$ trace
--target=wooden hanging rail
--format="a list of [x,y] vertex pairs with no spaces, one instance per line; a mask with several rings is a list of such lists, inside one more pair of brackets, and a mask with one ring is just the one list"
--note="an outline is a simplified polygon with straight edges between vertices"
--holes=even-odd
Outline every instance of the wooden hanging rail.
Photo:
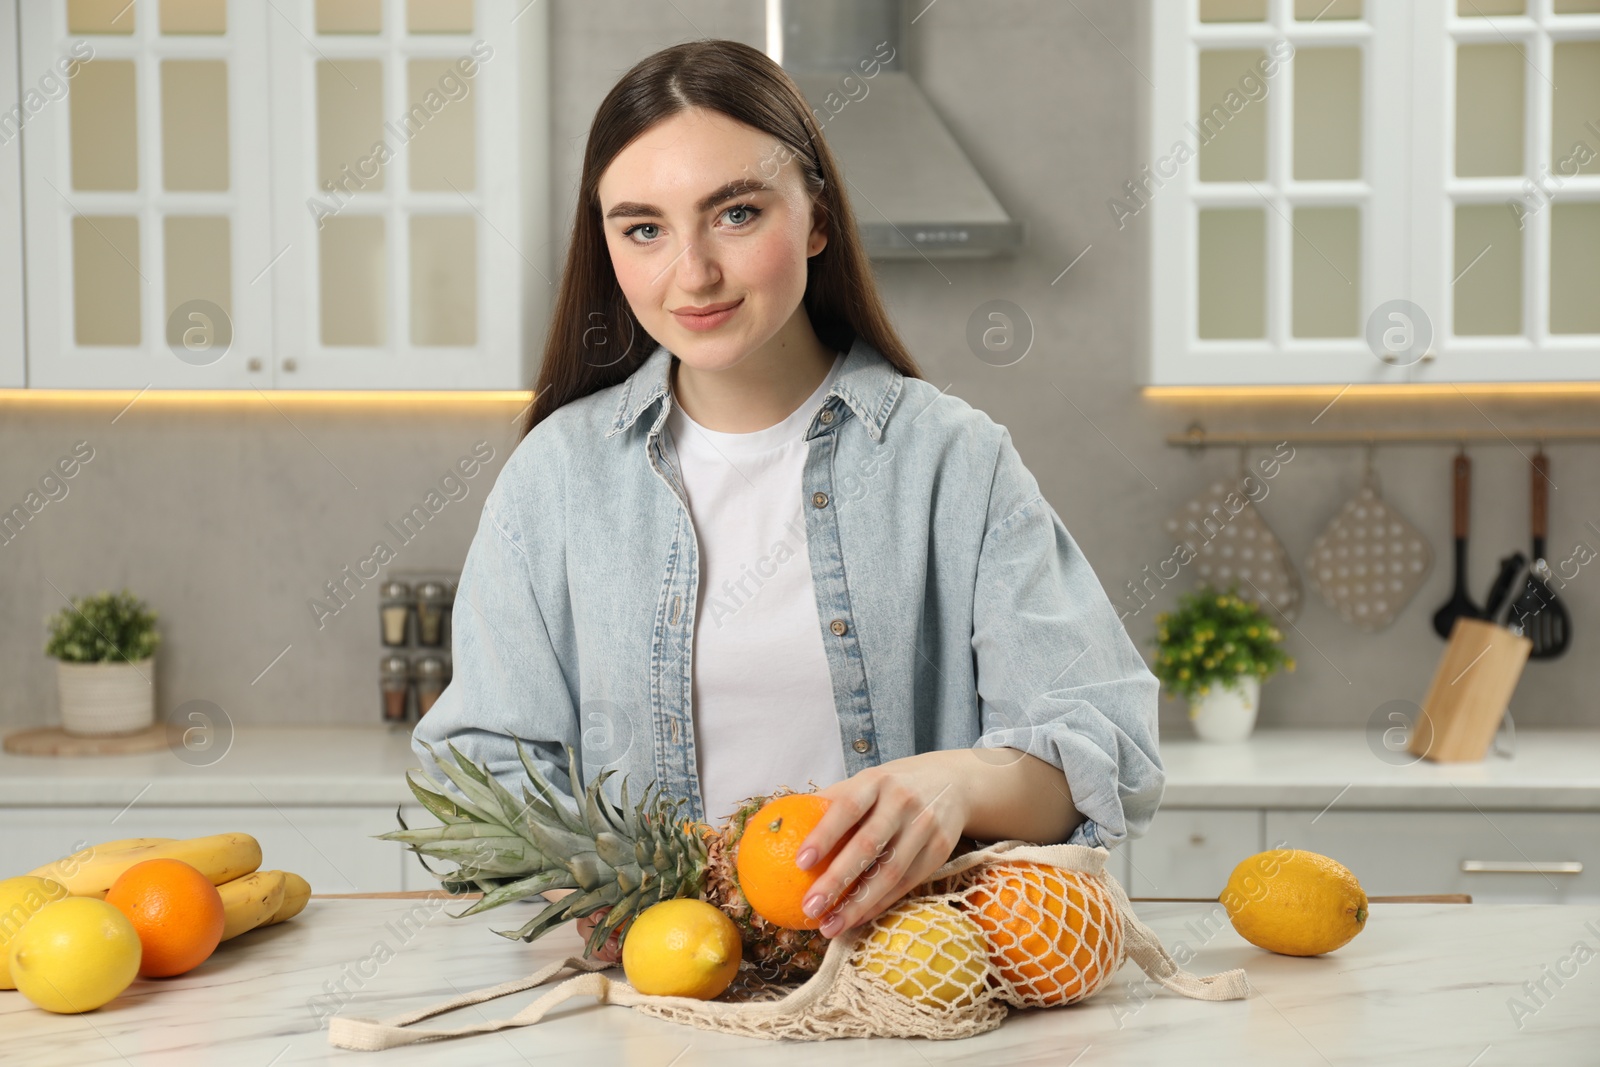
[[1486,444],[1526,443],[1545,444],[1560,441],[1600,441],[1600,428],[1553,428],[1500,430],[1496,429],[1400,431],[1377,429],[1363,431],[1345,430],[1306,430],[1277,433],[1259,432],[1212,433],[1197,422],[1181,433],[1168,434],[1166,444],[1198,450],[1222,447],[1269,447],[1286,441],[1291,444],[1339,446]]

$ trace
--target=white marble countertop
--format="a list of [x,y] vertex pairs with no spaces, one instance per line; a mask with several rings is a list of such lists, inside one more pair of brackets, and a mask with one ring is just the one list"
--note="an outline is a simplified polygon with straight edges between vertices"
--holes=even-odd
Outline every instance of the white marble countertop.
[[[1600,730],[1526,730],[1517,734],[1511,759],[1493,754],[1474,764],[1392,763],[1376,753],[1363,732],[1348,730],[1261,731],[1237,744],[1211,744],[1184,737],[1163,738],[1160,751],[1168,775],[1163,807],[1325,807],[1337,797],[1341,808],[1490,809],[1558,809],[1600,811]],[[291,805],[389,805],[415,802],[404,781],[406,769],[416,765],[407,728],[369,727],[240,727],[222,757],[204,766],[193,766],[167,750],[130,756],[63,758],[0,754],[0,806],[126,805],[136,795],[144,806],[259,805],[264,794]]]
[[1258,732],[1245,741],[1231,744],[1208,743],[1189,738],[1162,738],[1161,755],[1168,777],[1162,807],[1265,807],[1322,809],[1337,799],[1341,808],[1438,809],[1556,809],[1600,811],[1600,730],[1527,730],[1517,732],[1509,745],[1510,757],[1491,753],[1480,762],[1436,763],[1385,750],[1381,739],[1353,730],[1284,730]]
[[[528,946],[492,934],[522,924],[534,908],[520,903],[457,921],[458,902],[314,899],[296,920],[235,938],[188,976],[138,981],[114,1002],[86,1015],[53,1015],[34,1008],[16,992],[0,992],[4,1060],[32,1067],[286,1065],[330,1062],[400,1064],[614,1063],[682,1067],[692,1064],[868,1064],[877,1067],[964,1063],[1119,1065],[1159,1063],[1336,1067],[1345,1065],[1594,1064],[1594,1020],[1600,1016],[1600,958],[1576,962],[1574,945],[1600,946],[1600,907],[1374,904],[1366,931],[1335,953],[1313,959],[1272,955],[1244,943],[1224,920],[1202,937],[1200,923],[1217,905],[1143,903],[1135,910],[1174,954],[1187,945],[1193,974],[1244,967],[1253,992],[1242,1002],[1193,1001],[1151,985],[1131,962],[1101,994],[1069,1008],[1014,1012],[996,1031],[948,1043],[898,1039],[773,1042],[701,1031],[579,996],[532,1026],[370,1053],[339,1050],[327,1042],[327,1014],[386,1018],[518,977],[582,949],[575,930],[563,928]],[[512,1016],[550,985],[423,1022],[441,1028]],[[1542,981],[1547,993],[1530,996],[1523,985]]]
[[226,745],[202,757],[184,752],[189,762],[167,749],[131,755],[79,757],[27,756],[0,752],[0,806],[127,805],[134,796],[145,806],[261,805],[264,793],[283,805],[387,805],[416,802],[405,782],[406,769],[418,765],[410,746],[410,727],[239,727]]

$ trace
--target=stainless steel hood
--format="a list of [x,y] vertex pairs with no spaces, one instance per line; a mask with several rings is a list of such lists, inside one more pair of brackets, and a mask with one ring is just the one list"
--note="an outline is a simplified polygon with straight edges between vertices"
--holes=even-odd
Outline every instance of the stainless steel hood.
[[785,68],[805,95],[842,169],[865,248],[873,258],[976,257],[1014,254],[1024,241],[1023,224],[1011,219],[906,71],[907,24],[901,0],[767,0],[768,54]]

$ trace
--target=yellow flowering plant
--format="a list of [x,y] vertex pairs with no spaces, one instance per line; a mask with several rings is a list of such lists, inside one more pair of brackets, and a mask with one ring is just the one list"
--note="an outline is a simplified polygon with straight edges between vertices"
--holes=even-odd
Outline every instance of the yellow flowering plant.
[[1293,672],[1296,662],[1281,649],[1282,634],[1257,605],[1240,597],[1235,584],[1224,593],[1204,584],[1179,598],[1176,610],[1157,615],[1156,654],[1151,668],[1169,695],[1181,695],[1192,700],[1209,692],[1212,686],[1225,685],[1242,676],[1254,675],[1264,679],[1281,667]]

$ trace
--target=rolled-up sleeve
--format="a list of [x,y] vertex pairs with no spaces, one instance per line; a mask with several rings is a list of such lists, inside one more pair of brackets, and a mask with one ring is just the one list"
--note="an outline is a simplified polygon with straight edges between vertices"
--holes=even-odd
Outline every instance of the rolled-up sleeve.
[[982,730],[975,747],[1012,747],[1061,768],[1072,802],[1084,818],[1066,842],[1111,847],[1144,833],[1159,806],[1166,778],[1159,758],[1157,716],[1159,683],[1147,667],[1084,555],[1021,461],[1006,432],[1002,438],[990,499],[990,520],[980,551],[974,600],[973,637]]
[[515,746],[519,739],[540,771],[577,808],[568,772],[567,746],[579,747],[579,726],[570,689],[547,628],[545,614],[533,583],[521,535],[506,517],[512,513],[509,465],[487,497],[460,576],[452,614],[452,679],[428,712],[415,724],[412,745],[424,771],[456,793],[421,743],[426,741],[443,758],[449,758],[447,744],[453,743],[467,757],[482,764],[517,797],[528,780]]

